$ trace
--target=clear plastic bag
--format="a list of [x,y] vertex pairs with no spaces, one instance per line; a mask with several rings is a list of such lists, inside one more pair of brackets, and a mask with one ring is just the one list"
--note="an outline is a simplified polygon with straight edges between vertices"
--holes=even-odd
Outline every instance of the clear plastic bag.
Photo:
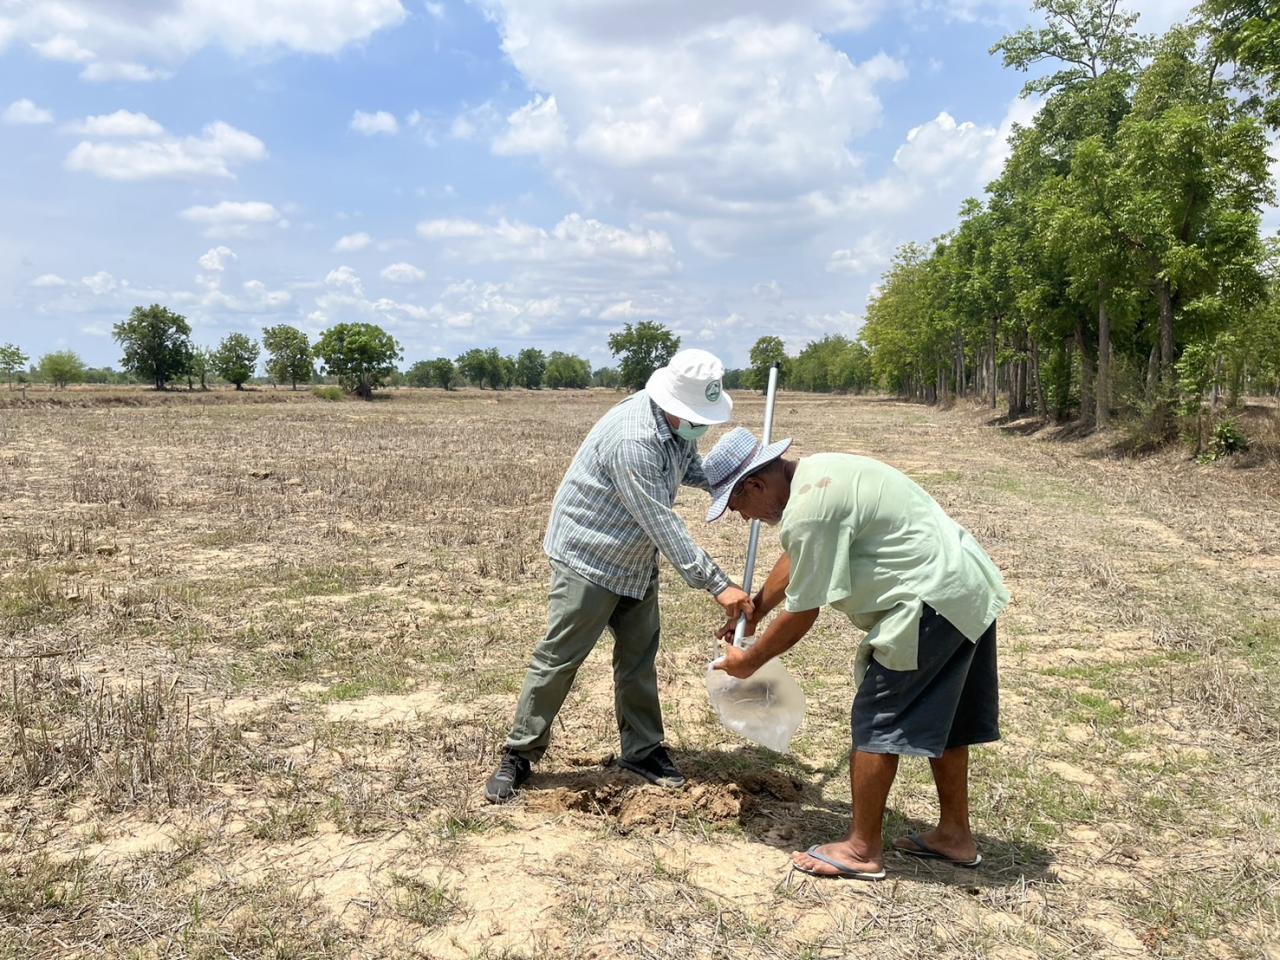
[[778,658],[769,661],[749,678],[742,680],[730,676],[723,671],[708,667],[706,683],[711,703],[723,725],[732,732],[779,753],[786,753],[791,741],[803,720],[806,702],[805,693]]

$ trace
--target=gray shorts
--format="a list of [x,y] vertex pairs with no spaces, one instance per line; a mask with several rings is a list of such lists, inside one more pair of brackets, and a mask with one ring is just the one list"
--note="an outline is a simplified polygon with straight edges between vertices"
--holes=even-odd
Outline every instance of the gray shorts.
[[852,713],[853,742],[855,750],[872,753],[937,757],[950,748],[999,740],[996,626],[994,620],[977,643],[973,643],[941,615],[925,605],[919,625],[918,667],[913,671],[889,671],[873,658],[854,698]]

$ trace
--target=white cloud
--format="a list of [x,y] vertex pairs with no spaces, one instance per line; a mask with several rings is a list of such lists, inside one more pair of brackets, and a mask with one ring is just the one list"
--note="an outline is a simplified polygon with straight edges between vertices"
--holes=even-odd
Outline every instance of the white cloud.
[[553,154],[563,149],[566,143],[566,127],[558,112],[555,96],[544,98],[538,97],[509,115],[507,119],[507,129],[494,141],[493,148],[496,154]]
[[90,116],[67,127],[69,131],[89,136],[108,137],[123,137],[149,139],[160,138],[165,134],[164,127],[143,113],[135,113],[121,109],[111,114]]
[[81,79],[92,82],[150,82],[169,78],[172,74],[168,71],[156,69],[137,63],[124,61],[96,61],[87,65],[80,74]]
[[391,113],[384,111],[379,111],[372,113],[356,110],[350,123],[350,129],[366,136],[381,134],[395,135],[400,131],[396,118]]
[[11,103],[0,117],[4,123],[12,125],[38,125],[52,123],[54,118],[50,111],[39,107],[29,99],[23,98]]
[[44,288],[63,287],[67,285],[67,281],[59,275],[51,273],[46,273],[37,277],[30,282],[30,286]]
[[599,315],[600,319],[606,321],[626,321],[633,318],[656,315],[658,311],[651,308],[639,308],[635,306],[632,300],[628,299],[611,305],[602,310]]
[[124,143],[107,143],[83,141],[71,150],[66,159],[67,169],[90,173],[101,178],[127,181],[162,178],[233,178],[231,166],[264,158],[268,152],[260,139],[218,120],[204,127],[200,136],[178,138],[167,135]]
[[491,136],[501,123],[501,118],[491,102],[486,102],[476,107],[470,108],[455,117],[450,126],[450,136],[454,139],[467,141]]
[[31,44],[40,56],[46,59],[74,63],[83,63],[96,59],[93,51],[84,48],[71,36],[59,33],[54,35],[43,41],[35,42]]
[[233,53],[294,51],[329,55],[402,22],[407,15],[401,0],[200,0],[139,0],[135,2],[92,0],[4,0],[5,19],[0,19],[0,48],[7,37],[25,39],[45,58],[80,63],[101,59],[102,67],[82,74],[88,79],[138,80],[154,78],[156,65],[175,64],[207,46],[219,46]]
[[771,281],[756,283],[751,289],[752,295],[760,299],[775,302],[782,299],[782,289],[777,280],[769,280]]
[[888,263],[892,255],[892,245],[882,236],[874,233],[859,237],[851,248],[835,250],[829,257],[826,268],[829,272],[855,275],[878,274],[883,266]]
[[431,16],[437,20],[444,21],[446,9],[444,3],[440,2],[433,2],[433,0],[425,0],[424,7]]
[[617,264],[632,264],[644,269],[667,271],[676,267],[672,243],[666,233],[640,228],[624,229],[570,213],[551,230],[502,219],[491,225],[463,219],[439,219],[420,222],[416,230],[423,239],[460,241],[450,245],[450,253],[476,261],[523,261],[560,265],[589,262],[611,262]]
[[327,273],[324,283],[331,288],[348,290],[356,296],[363,296],[363,286],[359,277],[351,267],[341,266]]
[[100,296],[118,289],[121,283],[108,272],[100,271],[93,275],[81,278],[81,283],[93,293]]
[[356,252],[367,248],[373,240],[368,233],[358,232],[353,234],[345,235],[335,242],[332,248],[332,252]]
[[225,270],[227,263],[238,259],[237,255],[229,248],[225,246],[219,246],[209,250],[197,260],[201,268],[208,271],[221,272]]
[[212,206],[192,206],[178,213],[181,218],[190,222],[205,225],[204,235],[208,237],[231,237],[246,236],[255,229],[268,225],[282,226],[287,223],[274,205],[261,201],[224,201]]
[[380,276],[385,280],[396,283],[417,283],[423,281],[426,277],[426,272],[406,262],[398,262],[389,265],[381,271]]
[[878,0],[803,0],[785,5],[771,0],[709,0],[697,3],[657,0],[640,7],[603,0],[487,0],[487,8],[499,25],[507,55],[539,97],[509,116],[494,151],[537,153],[565,187],[588,202],[607,202],[689,222],[691,239],[707,252],[753,244],[760,234],[742,225],[751,223],[800,236],[815,232],[814,193],[836,195],[863,175],[852,145],[882,122],[879,87],[906,77],[906,65],[883,52],[857,63],[827,40],[826,31],[865,27],[884,5]]

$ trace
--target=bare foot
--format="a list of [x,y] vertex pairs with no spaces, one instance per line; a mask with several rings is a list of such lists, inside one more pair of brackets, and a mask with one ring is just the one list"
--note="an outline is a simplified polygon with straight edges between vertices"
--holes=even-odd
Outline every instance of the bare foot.
[[896,839],[892,844],[894,849],[910,853],[936,853],[945,858],[961,863],[973,862],[978,856],[976,844],[971,834],[960,835],[944,834],[936,828],[930,831]]
[[807,852],[797,851],[792,854],[793,865],[806,872],[820,876],[837,876],[866,874],[869,878],[884,875],[883,856],[868,856],[856,850],[847,840],[825,844],[814,848],[814,852],[839,865],[834,865],[816,857]]

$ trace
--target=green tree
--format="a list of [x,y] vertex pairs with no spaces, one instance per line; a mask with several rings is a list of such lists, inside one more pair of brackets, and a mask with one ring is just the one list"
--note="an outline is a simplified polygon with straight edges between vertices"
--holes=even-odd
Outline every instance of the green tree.
[[259,355],[259,345],[245,334],[233,333],[225,337],[214,352],[212,358],[213,368],[221,378],[233,384],[237,390],[243,390],[243,384],[253,376]]
[[1204,0],[1197,9],[1202,27],[1208,35],[1213,52],[1219,60],[1235,65],[1235,80],[1251,97],[1245,107],[1260,109],[1265,122],[1272,127],[1280,126],[1280,3],[1275,0]]
[[627,323],[622,330],[610,334],[608,344],[613,355],[620,358],[619,373],[621,385],[629,390],[638,390],[644,387],[653,371],[667,364],[679,349],[680,340],[661,324],[653,321],[641,321],[634,325]]
[[75,352],[69,350],[53,352],[45,355],[38,361],[37,372],[39,377],[46,382],[52,383],[59,388],[64,388],[70,383],[84,382],[86,371],[84,363]]
[[767,387],[770,367],[779,365],[779,383],[781,384],[784,363],[787,357],[783,341],[778,336],[763,336],[757,340],[750,351],[751,375],[750,381],[755,388],[765,393]]
[[268,374],[277,384],[290,383],[291,389],[296,390],[299,383],[310,382],[315,373],[312,350],[307,334],[292,326],[281,324],[263,328],[263,344],[268,354],[265,366]]
[[592,375],[589,363],[583,358],[567,353],[556,351],[551,354],[548,361],[544,379],[545,385],[552,389],[584,389],[591,385]]
[[408,386],[419,388],[429,387],[433,385],[433,376],[432,361],[420,360],[411,365],[404,375],[405,381]]
[[[600,367],[593,372],[591,378],[591,386],[613,389],[617,389],[620,384],[620,378],[618,372],[615,368],[607,367]],[[725,383],[726,389],[729,385]]]
[[432,384],[447,391],[453,389],[457,379],[457,373],[453,362],[447,358],[441,357],[431,361]]
[[188,370],[192,348],[190,340],[191,328],[186,318],[157,303],[146,307],[135,307],[128,318],[113,325],[113,337],[125,350],[121,365],[140,379],[153,383],[156,390],[163,390],[171,379],[181,376]]
[[12,343],[5,343],[0,346],[0,373],[5,376],[11,390],[12,390],[16,373],[24,368],[30,358]]
[[215,370],[215,350],[208,348],[193,348],[190,357],[187,373],[189,384],[192,379],[198,379],[202,391],[208,390],[208,378]]
[[333,375],[344,388],[366,400],[372,399],[373,391],[387,379],[395,369],[394,362],[402,357],[401,347],[391,335],[376,325],[365,323],[340,323],[325,331],[319,339],[314,349],[315,356],[322,360],[328,373]]
[[484,388],[489,379],[490,362],[485,350],[478,348],[473,348],[460,355],[457,359],[457,371],[467,382],[482,389]]
[[538,389],[542,386],[547,362],[545,354],[540,350],[533,348],[526,348],[519,353],[516,360],[515,382],[526,389]]

